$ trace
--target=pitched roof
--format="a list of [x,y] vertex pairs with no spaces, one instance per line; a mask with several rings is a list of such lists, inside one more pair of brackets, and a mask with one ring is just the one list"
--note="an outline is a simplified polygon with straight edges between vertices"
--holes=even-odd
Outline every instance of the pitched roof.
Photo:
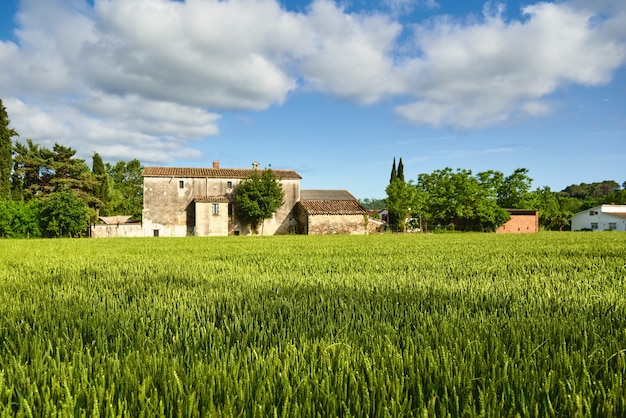
[[129,216],[119,215],[117,216],[99,216],[99,219],[104,223],[108,225],[116,225],[123,224],[127,223],[129,219],[133,216],[127,215]]
[[308,189],[300,191],[300,199],[303,200],[358,200],[351,194],[345,190],[338,190],[316,189]]
[[[255,171],[254,169],[234,168],[196,168],[174,167],[145,167],[142,176],[145,177],[159,177],[192,178],[213,178],[240,179],[249,176]],[[278,180],[298,180],[302,178],[298,173],[292,170],[271,170]]]
[[367,212],[361,205],[355,197],[345,190],[301,190],[299,205],[310,215],[349,215],[366,214]]

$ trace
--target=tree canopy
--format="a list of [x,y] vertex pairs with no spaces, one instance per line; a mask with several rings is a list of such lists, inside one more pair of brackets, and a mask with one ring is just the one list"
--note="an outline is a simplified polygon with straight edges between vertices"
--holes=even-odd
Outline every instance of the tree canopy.
[[0,199],[11,199],[11,175],[13,162],[12,161],[12,137],[18,136],[16,131],[8,127],[10,123],[6,110],[1,99],[0,102]]
[[279,182],[270,168],[264,170],[260,176],[257,170],[241,181],[235,191],[235,213],[241,221],[250,225],[253,232],[257,230],[259,225],[266,219],[271,218],[278,208],[284,204],[284,192]]

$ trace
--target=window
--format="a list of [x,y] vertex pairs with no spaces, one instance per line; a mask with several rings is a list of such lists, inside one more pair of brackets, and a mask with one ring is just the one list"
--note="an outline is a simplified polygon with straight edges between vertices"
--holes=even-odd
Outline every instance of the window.
[[213,203],[212,206],[212,215],[219,215],[219,204],[217,203]]
[[617,228],[617,223],[613,222],[609,222],[609,230],[616,230]]
[[182,188],[180,189],[184,188],[184,181],[182,180],[180,181],[179,182],[179,188]]
[[153,236],[155,237],[159,237],[159,230],[155,229],[154,231],[153,229]]
[[227,181],[227,187],[228,189],[232,189],[232,181]]
[[594,222],[592,222],[591,225],[591,229],[593,230],[597,230],[598,228],[598,223]]

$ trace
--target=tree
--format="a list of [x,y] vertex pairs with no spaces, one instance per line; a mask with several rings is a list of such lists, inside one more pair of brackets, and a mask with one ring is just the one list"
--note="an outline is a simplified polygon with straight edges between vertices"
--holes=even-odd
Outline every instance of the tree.
[[404,168],[402,160],[400,157],[397,170],[397,178],[401,180],[401,181],[405,181],[404,172]]
[[79,236],[87,230],[90,224],[90,211],[88,205],[80,199],[74,190],[69,189],[52,192],[41,203],[41,228],[45,236],[52,237],[68,237]]
[[565,227],[569,225],[574,212],[569,209],[576,199],[570,197],[565,193],[553,193],[548,186],[539,188],[533,193],[536,206],[539,212],[539,222],[542,228],[549,230],[557,230],[562,231]]
[[271,218],[278,208],[284,204],[284,192],[279,182],[271,169],[265,169],[259,177],[258,170],[254,170],[252,174],[242,180],[237,187],[235,191],[235,213],[238,219],[243,222],[250,225],[253,232],[257,230],[258,226],[266,219]]
[[424,211],[431,224],[440,225],[464,231],[493,231],[506,222],[510,217],[507,211],[497,205],[495,188],[499,183],[501,176],[498,172],[486,172],[473,176],[471,171],[459,169],[453,171],[450,167],[442,170],[436,170],[431,174],[419,174],[417,188],[424,197]]
[[518,168],[510,175],[505,178],[504,179],[498,191],[498,205],[503,208],[507,208],[528,209],[530,205],[530,191],[532,180],[528,175],[528,169],[524,168]]
[[386,204],[384,199],[370,198],[366,198],[362,200],[360,200],[361,205],[366,209],[369,210],[381,210],[385,209]]
[[107,180],[107,206],[102,209],[101,214],[106,215],[131,215],[133,220],[141,220],[143,204],[143,187],[142,168],[141,163],[136,158],[128,162],[119,161],[114,165],[106,164],[105,167],[109,178]]
[[39,219],[39,210],[37,201],[26,202],[0,199],[0,237],[9,238],[21,238],[36,237],[40,236]]
[[[408,183],[397,178],[389,184],[386,189],[387,196],[386,203],[391,225],[396,225],[398,230],[404,230],[407,216],[419,211],[418,197],[416,187],[410,182]],[[395,223],[391,221],[395,219]]]
[[94,153],[92,159],[92,173],[94,177],[94,189],[93,193],[95,198],[99,200],[101,203],[97,205],[97,209],[101,209],[102,207],[106,205],[109,200],[108,180],[109,176],[107,174],[104,163],[102,159],[98,153]]
[[5,107],[0,99],[0,199],[11,199],[11,182],[12,160],[12,136],[18,136],[17,132],[8,128],[10,122]]
[[92,192],[95,184],[92,174],[84,160],[75,157],[76,150],[56,143],[52,150],[35,144],[28,138],[26,145],[17,142],[14,147],[14,169],[13,184],[14,188],[18,188],[23,197],[27,201],[34,198],[43,198],[55,191],[71,189],[93,206],[97,205],[97,201],[93,199]]
[[396,164],[396,160],[394,156],[392,167],[390,178],[390,183],[392,183],[397,177]]

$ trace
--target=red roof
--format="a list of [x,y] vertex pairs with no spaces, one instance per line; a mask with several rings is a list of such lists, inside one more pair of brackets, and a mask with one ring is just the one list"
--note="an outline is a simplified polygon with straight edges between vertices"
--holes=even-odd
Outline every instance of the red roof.
[[304,210],[310,215],[353,215],[366,214],[367,212],[353,195],[344,190],[302,190],[300,194],[301,199],[299,203]]
[[[247,177],[255,171],[254,169],[222,168],[195,168],[173,167],[145,167],[142,176],[147,177],[201,178],[212,178],[239,179]],[[292,170],[277,170],[271,169],[278,180],[298,180],[302,178],[299,174]]]

